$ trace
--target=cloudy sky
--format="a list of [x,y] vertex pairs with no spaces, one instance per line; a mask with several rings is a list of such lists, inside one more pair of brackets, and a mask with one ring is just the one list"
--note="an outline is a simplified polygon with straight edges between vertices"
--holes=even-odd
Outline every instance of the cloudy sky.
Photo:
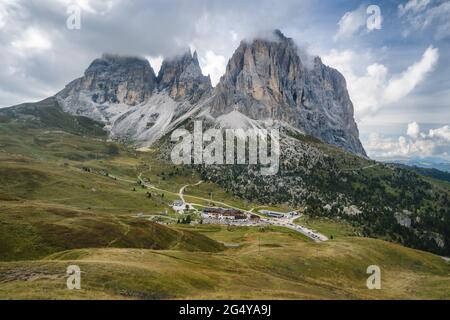
[[[434,158],[450,162],[450,0],[395,0],[365,2],[350,0],[317,1],[313,0],[249,0],[245,1],[185,0],[0,0],[0,108],[28,101],[35,101],[54,94],[63,88],[66,83],[80,76],[92,60],[105,52],[143,56],[149,59],[154,69],[158,71],[162,58],[173,55],[187,47],[197,50],[203,72],[210,75],[216,84],[225,69],[226,63],[241,40],[270,29],[279,28],[310,54],[321,56],[324,62],[342,72],[346,78],[363,144],[371,157],[379,159],[422,158]],[[80,29],[70,29],[66,24],[73,25],[72,13],[80,9]]]

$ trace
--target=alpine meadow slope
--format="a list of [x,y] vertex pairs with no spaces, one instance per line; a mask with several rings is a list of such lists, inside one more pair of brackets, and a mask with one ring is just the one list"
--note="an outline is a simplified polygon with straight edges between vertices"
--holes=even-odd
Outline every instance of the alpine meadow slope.
[[[212,87],[210,78],[202,73],[196,53],[187,52],[165,59],[157,76],[147,59],[106,54],[92,62],[82,77],[71,82],[56,95],[42,101],[0,109],[0,299],[393,299],[450,299],[450,264],[440,256],[450,256],[449,183],[407,168],[377,162],[368,158],[361,143],[344,77],[336,70],[324,65],[319,57],[306,60],[293,41],[277,30],[263,37],[242,41],[229,62],[225,73],[216,87]],[[192,130],[195,121],[202,121],[204,128],[277,129],[280,133],[280,166],[277,175],[265,176],[260,174],[261,165],[174,165],[170,160],[171,135],[175,129]],[[202,224],[201,208],[224,205],[254,213],[263,208],[285,212],[296,210],[302,215],[295,223],[304,224],[328,237],[329,241],[317,242],[293,230],[274,225],[242,226]],[[83,270],[82,290],[66,290],[66,267],[74,264]],[[383,271],[383,290],[368,290],[366,285],[368,265],[379,265]],[[183,196],[195,206],[180,214],[172,205]]]

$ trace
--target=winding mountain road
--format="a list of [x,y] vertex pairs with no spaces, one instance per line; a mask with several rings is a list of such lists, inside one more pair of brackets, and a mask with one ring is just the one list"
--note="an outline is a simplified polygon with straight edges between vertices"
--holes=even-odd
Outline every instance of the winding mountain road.
[[[256,215],[260,217],[262,221],[268,224],[275,226],[279,226],[287,228],[299,232],[316,242],[321,242],[329,240],[325,235],[319,233],[297,224],[293,222],[294,218],[269,219],[258,214],[254,212],[257,207],[248,210],[232,206],[223,202],[216,201],[211,199],[207,199],[202,197],[193,196],[189,195],[190,198],[205,201],[208,203],[212,203],[219,206],[234,209],[250,214]],[[195,203],[187,203],[184,197],[184,193],[187,187],[200,185],[204,181],[200,181],[195,184],[191,184],[185,185],[181,187],[178,193],[173,192],[159,188],[158,188],[153,185],[146,182],[142,179],[142,173],[138,174],[138,179],[141,184],[150,189],[151,189],[169,194],[178,196],[182,202],[190,207],[194,208],[194,206],[203,207],[207,206]],[[128,180],[115,177],[118,180],[133,183],[135,183],[135,181]],[[377,164],[373,165],[368,167],[376,166]]]
[[184,202],[182,203],[186,203],[184,197],[184,192],[187,187],[191,186],[195,186],[199,185],[204,182],[202,181],[200,181],[195,184],[190,185],[192,184],[190,184],[186,185],[181,188],[180,187],[179,195],[180,199]]

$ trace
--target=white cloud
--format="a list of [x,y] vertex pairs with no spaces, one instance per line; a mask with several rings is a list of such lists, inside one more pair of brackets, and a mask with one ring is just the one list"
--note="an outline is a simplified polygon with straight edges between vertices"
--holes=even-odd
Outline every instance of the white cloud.
[[19,5],[17,0],[1,0],[0,3],[0,30],[3,29],[10,19],[9,14],[12,9],[16,9],[20,6]]
[[52,48],[52,43],[47,34],[36,28],[30,27],[22,34],[20,38],[16,40],[11,43],[14,48],[15,48],[22,54],[28,53],[28,50],[48,50]]
[[450,12],[450,1],[444,1],[415,0],[410,0],[403,5],[401,3],[398,7],[398,13],[400,17],[404,18],[409,27],[402,33],[405,37],[415,33],[415,31],[422,31],[426,29],[432,29],[434,38],[439,40],[450,37],[450,23],[449,18]]
[[1,29],[5,26],[6,22],[7,14],[6,9],[2,6],[0,6],[0,29]]
[[365,6],[360,6],[359,8],[353,11],[347,12],[343,15],[338,23],[339,29],[337,33],[334,38],[334,40],[338,40],[343,38],[348,37],[354,34],[364,27],[366,26],[367,17],[366,16],[366,10]]
[[430,129],[428,133],[424,132],[420,132],[420,126],[415,122],[408,124],[407,137],[401,136],[397,139],[384,137],[378,133],[372,133],[364,146],[370,157],[387,159],[421,157],[439,157],[447,159],[450,153],[450,126],[448,125],[435,129]]
[[122,0],[49,0],[55,2],[67,7],[71,5],[75,5],[79,7],[82,11],[87,13],[99,15],[104,15],[108,12],[117,4]]
[[434,138],[438,138],[450,143],[450,129],[448,125],[445,126],[437,129],[431,129],[429,132],[429,137]]
[[424,53],[421,59],[409,67],[403,73],[390,75],[388,68],[382,64],[372,63],[366,67],[365,74],[359,75],[354,69],[354,64],[361,65],[363,61],[369,59],[365,56],[360,56],[355,51],[347,50],[340,52],[334,49],[328,54],[323,56],[323,62],[339,70],[345,76],[350,96],[355,106],[355,113],[357,120],[361,120],[382,108],[392,104],[405,97],[413,91],[415,87],[423,81],[428,73],[432,71],[437,64],[439,56],[438,49],[430,46]]
[[413,13],[417,13],[422,11],[427,7],[430,2],[430,0],[409,0],[408,2],[403,5],[404,4],[400,4],[398,7],[400,17],[401,16],[411,12]]
[[412,65],[404,72],[401,75],[393,77],[388,83],[383,95],[384,103],[392,103],[397,101],[411,92],[426,76],[429,73],[433,70],[437,63],[439,58],[439,50],[431,46],[427,48],[420,61]]
[[415,139],[419,137],[420,132],[420,128],[417,122],[413,122],[409,124],[408,123],[407,134],[409,136]]
[[160,69],[164,58],[161,56],[154,57],[148,56],[147,55],[147,60],[149,60],[150,64],[152,67],[156,75],[158,75]]
[[203,74],[210,75],[212,84],[214,86],[219,82],[220,78],[225,72],[226,68],[227,60],[223,55],[217,55],[213,50],[208,50],[204,56],[200,56],[200,62],[202,69]]
[[[67,83],[80,76],[93,60],[105,52],[135,56],[168,57],[179,53],[192,43],[198,48],[199,59],[205,73],[211,73],[212,83],[217,83],[225,68],[222,57],[229,58],[237,47],[241,39],[250,38],[260,30],[280,28],[286,31],[291,25],[293,30],[304,30],[314,19],[309,10],[312,4],[308,1],[286,0],[281,7],[272,0],[261,0],[256,7],[253,1],[226,0],[197,1],[175,0],[169,2],[165,0],[135,0],[131,1],[117,0],[41,0],[37,1],[15,0],[21,8],[8,11],[6,23],[0,31],[0,60],[4,66],[12,66],[21,70],[12,80],[6,67],[0,69],[0,108],[27,101],[43,99],[46,95],[31,92],[31,86],[36,87],[32,80],[51,87],[52,95],[62,89]],[[66,28],[67,6],[76,2],[81,8],[81,30],[70,30]],[[48,41],[34,41],[33,49],[25,49],[24,33],[29,28],[38,29]],[[0,8],[6,3],[14,0],[0,0]],[[51,50],[43,50],[50,42]],[[214,53],[207,55],[208,50]],[[16,47],[11,46],[14,41]]]
[[238,34],[234,31],[232,31],[234,30],[230,31],[231,40],[234,42],[238,41],[239,39]]

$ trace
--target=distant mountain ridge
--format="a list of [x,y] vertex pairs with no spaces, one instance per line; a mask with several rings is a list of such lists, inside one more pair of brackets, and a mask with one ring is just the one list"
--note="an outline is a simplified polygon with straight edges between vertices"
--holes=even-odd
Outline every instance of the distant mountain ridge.
[[418,173],[425,176],[431,177],[435,179],[450,182],[450,172],[445,171],[434,168],[430,168],[422,167],[414,165],[409,165],[398,163],[393,162],[391,164],[400,168],[404,168],[409,169]]
[[450,173],[450,164],[449,162],[439,158],[435,158],[429,157],[428,158],[420,159],[415,158],[407,159],[396,159],[384,160],[383,162],[389,163],[390,162],[399,164],[411,167],[415,167],[427,169],[434,169],[442,171],[448,173]]

